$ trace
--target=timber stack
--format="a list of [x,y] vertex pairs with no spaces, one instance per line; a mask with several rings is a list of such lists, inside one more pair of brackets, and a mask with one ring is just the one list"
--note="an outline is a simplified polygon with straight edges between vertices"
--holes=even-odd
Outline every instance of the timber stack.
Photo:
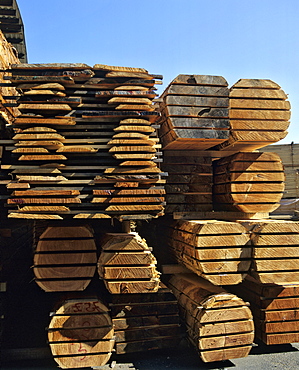
[[100,278],[102,278],[108,291],[113,294],[153,293],[158,292],[160,280],[160,274],[156,268],[157,261],[145,240],[140,237],[137,233],[128,233],[118,234],[113,233],[106,234],[101,244],[101,253],[98,262],[98,271]]
[[227,81],[222,77],[218,76],[196,75],[178,75],[169,85],[165,90],[161,96],[162,101],[158,106],[161,116],[158,121],[161,125],[159,133],[164,149],[192,149],[203,150],[208,149],[227,140],[229,136],[229,118],[228,120],[229,91]]
[[221,150],[251,151],[262,148],[270,144],[276,143],[286,137],[289,124],[290,114],[290,104],[285,93],[278,84],[270,80],[262,79],[240,79],[230,88],[229,103],[230,136],[228,140],[215,148]]
[[112,294],[109,300],[109,305],[114,329],[115,339],[115,349],[117,354],[121,354],[168,348],[175,348],[179,343],[182,337],[181,322],[179,316],[177,300],[173,293],[163,284],[161,283],[157,292],[148,294]]
[[11,161],[3,164],[1,168],[13,178],[7,185],[10,193],[7,203],[9,208],[9,217],[62,219],[66,216],[80,218],[94,217],[101,218],[126,215],[147,218],[156,217],[162,214],[164,201],[161,172],[157,165],[159,147],[155,122],[160,113],[154,111],[152,102],[155,96],[155,79],[162,79],[160,75],[152,75],[142,68],[116,67],[97,64],[92,68],[85,64],[52,64],[13,64],[9,70],[10,85],[16,88],[20,95],[7,105],[17,107],[21,114],[17,116],[12,125],[14,131],[13,142],[7,144],[6,150],[11,151]]
[[[289,343],[298,341],[298,333],[296,320],[298,288],[297,264],[298,226],[295,222],[283,222],[269,220],[269,214],[277,209],[285,191],[285,170],[278,154],[271,152],[271,147],[264,153],[256,150],[283,139],[286,135],[290,117],[290,107],[287,96],[277,84],[270,80],[241,79],[229,89],[227,139],[216,145],[208,146],[207,141],[211,139],[202,128],[203,118],[200,113],[198,92],[201,88],[190,90],[188,97],[187,88],[179,85],[184,80],[193,85],[199,81],[208,80],[207,76],[179,75],[168,87],[163,94],[157,110],[161,113],[159,134],[163,145],[164,159],[162,166],[169,174],[166,185],[166,212],[181,220],[168,224],[169,234],[166,242],[169,255],[168,263],[175,261],[181,265],[181,271],[191,271],[215,286],[224,285],[230,290],[251,303],[255,326],[256,338],[268,344]],[[205,158],[209,158],[213,168],[212,183],[212,204],[210,210],[188,197],[191,191],[190,185],[199,172],[197,164],[207,163]],[[178,266],[163,266],[162,272],[173,274],[171,288],[175,290],[174,285],[179,283]],[[186,204],[181,208],[167,210],[169,206],[168,199],[175,198],[174,192],[183,198]],[[201,112],[205,115],[210,114],[217,105],[216,99],[210,101]],[[210,129],[219,130],[216,117],[210,117]],[[200,135],[196,140],[192,130],[196,129],[195,121]],[[178,174],[185,175],[184,181],[178,182]],[[196,327],[194,323],[188,329],[188,334]],[[224,98],[219,96],[219,105],[224,104]],[[183,287],[178,294],[183,295],[187,290]],[[195,119],[195,108],[201,117]],[[286,310],[285,323],[282,310]],[[242,225],[242,232],[236,224]]]
[[250,221],[240,221],[248,230],[251,234],[252,246],[253,253],[252,260],[252,276],[237,287],[234,287],[234,292],[240,296],[245,297],[250,303],[256,325],[256,336],[266,344],[278,344],[298,342],[299,338],[298,322],[297,313],[299,309],[298,291],[299,287],[298,265],[299,247],[299,223],[295,221],[262,220],[258,222]]
[[270,213],[279,207],[279,202],[283,196],[285,180],[284,170],[282,162],[280,158],[277,154],[273,153],[244,152],[234,154],[230,156],[222,158],[213,162],[214,170],[214,174],[213,197],[215,210],[230,211],[249,213]]
[[251,260],[251,250],[250,239],[244,226],[235,222],[208,220],[188,221],[180,220],[173,225],[169,230],[169,236],[168,241],[169,249],[179,262],[196,274],[204,278],[215,285],[231,285],[240,283],[247,274],[250,268]]
[[179,156],[174,156],[165,151],[163,155],[163,161],[161,165],[161,169],[168,173],[165,186],[165,199],[166,203],[164,212],[171,215],[177,212],[204,212],[213,211],[213,200],[212,196],[213,172],[212,161],[211,157],[191,155],[187,156],[183,154]]
[[188,338],[198,352],[201,359],[205,362],[221,361],[234,358],[244,357],[248,355],[251,349],[254,338],[254,326],[251,312],[243,300],[219,287],[215,286],[204,279],[199,277],[194,274],[175,274],[169,279],[168,283],[178,300],[181,313],[187,328]]
[[299,324],[298,320],[299,304],[299,286],[298,282],[293,284],[291,283],[280,284],[270,283],[262,283],[253,278],[248,278],[239,286],[234,290],[238,296],[242,297],[250,302],[250,306],[255,323],[255,329],[256,339],[261,341],[267,345],[275,345],[299,342]]
[[279,344],[299,342],[297,313],[298,311],[298,293],[299,283],[297,267],[299,227],[298,222],[286,221],[267,222],[261,222],[253,227],[247,222],[248,228],[252,229],[252,237],[253,243],[255,272],[252,279],[245,280],[243,284],[239,286],[237,291],[240,296],[245,296],[250,301],[256,324],[256,336],[266,344]]
[[266,147],[261,150],[264,152],[270,152],[275,151],[281,158],[284,166],[285,178],[286,176],[285,185],[285,191],[282,199],[280,203],[280,207],[273,212],[273,214],[286,215],[292,216],[297,215],[299,208],[299,174],[297,169],[299,168],[299,144],[295,144],[294,142],[289,143],[291,144],[271,145]]
[[[157,104],[153,104],[156,95],[155,86],[162,76],[149,74],[144,68],[115,67],[97,64],[92,67],[85,64],[12,64],[7,77],[10,87],[18,92],[18,96],[11,95],[5,107],[19,110],[11,125],[13,136],[4,141],[6,155],[1,168],[9,194],[0,194],[7,199],[8,218],[50,222],[36,239],[33,271],[38,285],[44,292],[73,293],[77,298],[62,303],[52,316],[49,328],[49,341],[53,356],[61,368],[101,366],[109,360],[114,343],[117,354],[176,346],[180,338],[179,306],[181,319],[186,326],[187,337],[205,363],[247,356],[253,343],[254,335],[268,344],[275,342],[273,334],[280,333],[278,341],[297,340],[299,336],[290,334],[290,327],[296,332],[298,282],[296,264],[299,229],[297,223],[270,222],[267,218],[278,206],[284,191],[284,170],[278,154],[255,152],[260,148],[284,138],[289,123],[290,107],[286,94],[271,80],[239,80],[230,90],[225,79],[219,76],[179,75],[168,86]],[[121,221],[146,220],[163,216],[165,207],[166,217],[159,218],[162,235],[169,229],[164,252],[181,265],[189,274],[172,273],[160,276],[151,244],[124,226],[121,232],[107,231],[103,225],[107,219],[116,218]],[[90,224],[96,221],[101,237],[97,241]],[[283,323],[279,305],[288,313],[287,324]],[[92,285],[93,299],[81,293]],[[253,315],[245,302],[249,296]],[[267,300],[273,300],[273,305],[265,306]],[[164,158],[162,163],[160,139]],[[161,178],[168,173],[167,181]]]
[[80,226],[73,227],[69,226],[61,227],[47,227],[40,237],[35,250],[33,259],[34,263],[33,269],[36,283],[46,292],[61,292],[80,291],[85,290],[96,273],[97,253],[97,249],[92,230],[88,227]]
[[102,366],[106,364],[111,356],[114,344],[114,330],[108,308],[101,300],[95,299],[74,299],[63,302],[53,314],[48,329],[48,337],[49,343],[53,356],[59,367],[66,369],[71,368],[76,368]]

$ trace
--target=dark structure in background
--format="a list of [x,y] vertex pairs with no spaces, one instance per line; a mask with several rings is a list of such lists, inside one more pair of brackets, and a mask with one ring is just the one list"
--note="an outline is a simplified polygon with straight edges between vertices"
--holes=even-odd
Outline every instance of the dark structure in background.
[[16,0],[0,0],[0,29],[4,34],[7,40],[16,50],[21,63],[27,63],[27,54],[25,40],[24,32],[24,28],[22,20]]

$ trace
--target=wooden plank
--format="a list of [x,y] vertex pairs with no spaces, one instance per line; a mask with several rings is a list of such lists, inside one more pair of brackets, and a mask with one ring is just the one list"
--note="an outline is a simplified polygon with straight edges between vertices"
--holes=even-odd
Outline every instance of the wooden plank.
[[27,117],[25,118],[21,117],[17,117],[14,122],[15,125],[30,125],[34,124],[43,125],[75,125],[76,123],[75,119],[74,117],[54,118],[43,118]]
[[171,82],[171,84],[181,84],[196,85],[227,86],[228,86],[228,84],[224,77],[220,76],[204,75],[190,75],[180,74],[174,78]]
[[180,85],[172,84],[174,85],[169,85],[167,89],[166,90],[167,95],[181,95],[181,96],[185,95],[206,96],[211,96],[228,97],[229,91],[227,87],[204,86],[202,85]]

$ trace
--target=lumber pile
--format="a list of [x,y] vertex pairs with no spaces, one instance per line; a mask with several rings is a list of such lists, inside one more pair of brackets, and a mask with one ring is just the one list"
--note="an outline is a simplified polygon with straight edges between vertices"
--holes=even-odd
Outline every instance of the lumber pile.
[[254,279],[249,277],[240,285],[234,288],[237,294],[250,302],[250,307],[254,318],[256,338],[268,345],[285,344],[299,342],[299,324],[298,320],[299,304],[299,284],[290,284],[261,283]]
[[11,66],[9,79],[10,85],[16,88],[20,95],[17,100],[11,97],[12,101],[8,105],[17,107],[21,113],[14,121],[12,126],[14,130],[13,142],[5,148],[11,152],[11,159],[1,166],[13,178],[7,185],[10,193],[8,203],[10,217],[59,219],[69,217],[83,218],[92,217],[99,218],[137,215],[146,218],[156,217],[163,213],[164,197],[162,174],[157,164],[160,154],[155,122],[160,113],[154,112],[153,103],[156,79],[161,79],[161,75],[152,75],[142,68],[116,67],[97,64],[93,67],[81,63],[55,64],[15,64]]
[[185,221],[181,220],[176,222],[169,230],[169,235],[168,242],[169,250],[175,257],[177,261],[185,266],[191,271],[216,285],[230,285],[240,283],[247,274],[250,268],[251,260],[251,251],[250,238],[246,231],[245,227],[235,222],[210,220],[192,221]]
[[24,26],[17,2],[16,0],[2,0],[0,7],[0,29],[3,33],[7,42],[14,52],[14,56],[18,56],[21,62],[27,62],[27,56],[25,39],[24,30]]
[[107,289],[110,293],[115,294],[148,293],[155,293],[159,290],[160,274],[156,268],[157,261],[145,240],[140,237],[137,233],[111,233],[106,235],[101,243],[101,253],[98,262],[98,272],[100,277],[104,282]]
[[283,195],[285,178],[283,165],[279,156],[273,153],[244,152],[246,153],[237,153],[220,159],[213,162],[214,172],[214,183],[213,187],[214,207],[216,210],[239,211],[247,213],[267,212],[271,212],[279,207],[279,202]]
[[157,111],[162,112],[159,121],[161,127],[159,131],[164,150],[178,150],[182,149],[193,150],[207,150],[212,149],[222,151],[252,151],[277,142],[286,136],[290,117],[290,104],[285,93],[278,84],[270,80],[262,79],[240,79],[229,90],[226,80],[219,76],[197,75],[178,75],[169,85],[161,95],[161,101],[157,106]]
[[63,302],[57,310],[52,315],[48,330],[48,338],[53,357],[57,363],[61,368],[84,368],[89,367],[102,366],[106,364],[111,356],[114,344],[114,332],[112,323],[107,306],[97,299],[74,299]]
[[161,125],[159,133],[164,149],[192,149],[203,150],[208,149],[227,140],[229,136],[228,106],[229,102],[228,98],[229,94],[227,81],[222,76],[196,75],[184,75],[180,74],[170,83],[161,96],[162,102],[157,105],[157,111],[161,112],[161,116],[158,121]]
[[176,274],[171,277],[168,284],[177,298],[182,316],[186,324],[188,339],[197,350],[201,359],[205,362],[221,361],[234,358],[244,357],[248,355],[252,346],[254,337],[254,327],[251,312],[243,300],[219,287],[215,286],[207,281],[193,274]]
[[287,134],[290,116],[290,104],[287,100],[287,96],[278,84],[270,80],[262,79],[240,79],[230,88],[229,97],[229,108],[230,136],[228,140],[223,143],[218,145],[216,149],[223,150],[250,151],[262,148],[270,144],[275,143],[284,138]]
[[4,84],[5,72],[2,71],[6,70],[11,65],[19,62],[19,60],[15,53],[13,48],[10,42],[9,43],[0,29],[0,32],[0,87],[0,139],[4,139],[7,135],[6,130],[6,124],[10,124],[13,120],[15,116],[19,113],[16,107],[6,107],[5,105],[7,102],[9,96],[17,96],[17,91],[9,86]]
[[165,198],[166,202],[165,211],[164,209],[165,214],[171,214],[175,212],[195,212],[212,211],[213,207],[212,196],[212,184],[213,180],[212,161],[211,157],[194,156],[186,156],[182,155],[178,156],[171,155],[169,151],[165,151],[163,161],[161,165],[161,169],[169,174],[166,178],[165,190],[166,194]]
[[297,314],[298,308],[299,277],[298,272],[299,240],[299,223],[292,221],[264,220],[257,221],[238,221],[251,233],[252,249],[252,265],[251,272],[242,283],[237,286],[231,287],[232,291],[241,297],[249,301],[255,323],[256,337],[267,345],[299,342],[299,330]]
[[141,294],[113,294],[110,299],[109,307],[111,314],[115,337],[115,349],[117,354],[121,354],[168,348],[176,347],[180,341],[182,333],[180,323],[177,300],[171,291],[162,283],[157,293]]
[[47,227],[40,237],[34,252],[34,264],[33,269],[36,283],[46,292],[70,291],[78,291],[85,290],[88,285],[95,274],[97,261],[97,249],[92,231],[88,227],[80,226],[71,226],[57,227]]
[[257,221],[239,221],[250,233],[252,248],[252,259],[251,274],[255,279],[261,283],[265,283],[281,285],[295,283],[299,283],[298,261],[299,255],[299,222],[279,220],[261,220]]
[[277,153],[281,158],[282,162],[284,166],[285,178],[285,190],[283,196],[283,198],[280,203],[280,207],[273,212],[273,214],[294,215],[299,209],[299,175],[298,171],[299,163],[299,154],[298,150],[299,148],[299,144],[295,144],[292,142],[291,144],[273,145],[268,146],[262,149],[263,152],[269,152],[269,151]]

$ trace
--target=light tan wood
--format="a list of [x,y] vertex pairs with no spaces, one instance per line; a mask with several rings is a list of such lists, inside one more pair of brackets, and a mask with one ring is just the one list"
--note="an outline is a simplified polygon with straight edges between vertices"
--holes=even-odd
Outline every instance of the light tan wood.
[[18,107],[19,110],[24,111],[66,111],[68,112],[72,110],[72,109],[69,105],[65,104],[47,104],[25,103],[21,103]]
[[88,153],[94,153],[98,151],[98,149],[92,147],[88,147],[83,145],[77,146],[68,145],[66,146],[60,147],[55,151],[58,153],[62,152],[63,153],[83,153],[81,152]]
[[198,352],[201,359],[206,362],[216,361],[219,359],[224,360],[241,356],[247,356],[249,352],[254,339],[254,327],[251,312],[244,302],[236,296],[226,293],[224,289],[217,287],[193,274],[176,274],[171,277],[169,281],[169,285],[173,291],[186,318],[188,338]]
[[154,78],[146,72],[132,71],[120,70],[117,71],[112,71],[107,73],[105,77],[111,77],[116,78],[120,77],[137,78],[150,80]]
[[155,131],[155,129],[154,128],[150,126],[132,125],[127,125],[121,124],[121,125],[115,128],[114,131],[125,131],[138,132],[142,132],[151,133]]
[[95,273],[97,260],[96,247],[92,232],[88,228],[80,226],[81,227],[48,227],[44,233],[40,236],[34,256],[34,272],[37,284],[45,291],[74,291],[83,290],[87,287]]
[[41,125],[45,124],[50,125],[75,125],[76,123],[75,119],[74,117],[60,118],[39,118],[27,117],[25,118],[21,117],[17,117],[14,122],[14,124],[19,125],[29,125],[36,124]]
[[127,104],[121,104],[114,108],[117,110],[125,110],[125,111],[129,110],[144,111],[148,111],[150,112],[155,110],[155,108],[154,107],[147,104],[131,104],[125,103]]
[[29,214],[24,213],[20,213],[10,212],[7,217],[9,218],[24,219],[40,219],[49,220],[53,219],[57,220],[61,220],[63,219],[62,217],[58,215],[46,214],[37,214],[27,213]]
[[18,158],[18,160],[22,161],[23,160],[28,161],[32,161],[37,160],[35,161],[40,161],[47,160],[45,161],[54,160],[67,160],[67,158],[63,155],[58,155],[49,154],[45,155],[23,155]]
[[153,293],[158,292],[160,279],[154,279],[154,278],[148,281],[138,281],[138,280],[133,282],[127,281],[108,281],[110,282],[105,281],[105,283],[106,287],[111,294],[128,294],[149,293]]
[[19,190],[16,190],[12,192],[12,196],[50,196],[54,195],[65,196],[75,196],[80,194],[80,191],[76,190],[43,190],[32,189],[23,191]]
[[201,276],[213,283],[217,285],[228,285],[240,283],[249,270],[251,262],[251,250],[249,234],[246,234],[246,228],[239,228],[237,223],[224,221],[180,221],[176,223],[173,229],[170,229],[168,242],[172,252],[177,260],[196,274]]
[[46,132],[49,133],[58,132],[55,129],[47,127],[43,127],[35,126],[34,127],[26,128],[28,129],[24,129],[23,128],[22,133],[34,132],[32,133],[40,132],[44,132],[42,133]]
[[157,261],[150,251],[146,251],[140,252],[134,252],[134,254],[127,252],[120,251],[114,252],[106,252],[101,254],[98,261],[98,266],[119,265],[117,266],[126,265],[149,265],[156,264]]
[[105,365],[109,359],[111,355],[114,343],[114,332],[111,319],[108,312],[108,309],[103,303],[96,299],[82,299],[80,300],[70,300],[62,303],[60,307],[52,316],[48,331],[48,338],[53,357],[61,368],[72,368],[93,367],[95,363],[99,366]]
[[148,73],[148,71],[146,69],[137,67],[129,67],[117,66],[113,66],[101,64],[95,64],[92,69],[96,69],[105,71],[109,71],[128,72],[133,72]]
[[57,133],[45,133],[41,134],[31,133],[33,134],[25,133],[20,133],[22,134],[17,134],[12,138],[15,140],[55,140],[64,141],[65,138],[59,134]]
[[11,198],[7,200],[7,204],[52,204],[50,203],[59,204],[77,204],[82,202],[79,198]]
[[17,148],[13,150],[12,149],[12,153],[51,153],[46,148],[30,147],[20,147],[22,148]]
[[114,97],[108,100],[108,104],[122,103],[129,104],[142,104],[151,105],[152,103],[152,101],[150,99],[146,98],[139,98],[133,96],[131,97]]
[[109,233],[105,235],[101,242],[101,246],[102,250],[108,251],[125,250],[140,250],[138,251],[150,250],[145,240],[141,238],[139,234],[134,232],[135,233],[120,233],[122,234]]

